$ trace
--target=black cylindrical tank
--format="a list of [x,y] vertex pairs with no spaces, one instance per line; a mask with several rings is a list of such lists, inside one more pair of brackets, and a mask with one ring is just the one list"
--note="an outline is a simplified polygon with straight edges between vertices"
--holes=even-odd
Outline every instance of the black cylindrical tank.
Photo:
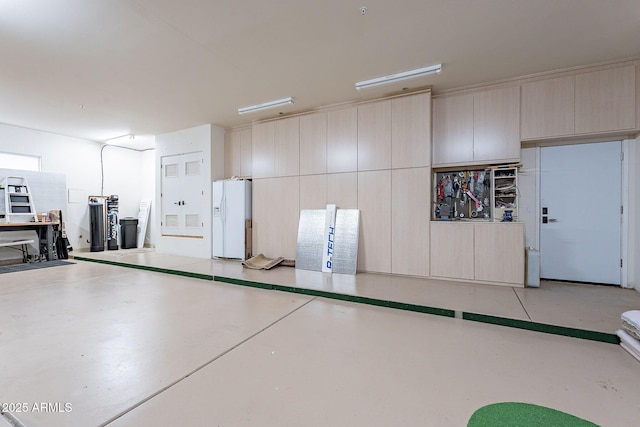
[[90,228],[90,252],[104,251],[104,216],[103,212],[104,204],[97,202],[89,202]]

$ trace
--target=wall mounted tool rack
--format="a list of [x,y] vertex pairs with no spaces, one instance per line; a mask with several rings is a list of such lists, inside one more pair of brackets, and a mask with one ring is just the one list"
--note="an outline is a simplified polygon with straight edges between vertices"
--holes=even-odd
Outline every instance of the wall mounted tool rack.
[[490,167],[434,171],[433,201],[432,220],[444,221],[457,220],[482,220],[502,222],[516,221],[518,214],[518,190],[517,173],[519,165],[499,165]]
[[433,220],[457,220],[476,219],[491,220],[492,216],[491,207],[491,184],[492,180],[491,169],[463,169],[448,171],[439,171],[434,173],[434,193]]

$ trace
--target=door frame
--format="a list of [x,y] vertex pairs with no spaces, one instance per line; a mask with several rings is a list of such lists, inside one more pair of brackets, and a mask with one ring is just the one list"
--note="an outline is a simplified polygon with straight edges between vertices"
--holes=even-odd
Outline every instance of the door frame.
[[640,279],[634,274],[635,270],[635,264],[629,256],[630,250],[635,252],[638,248],[633,248],[633,242],[630,241],[629,231],[630,227],[629,218],[636,214],[640,214],[640,212],[633,212],[633,205],[635,202],[635,194],[630,198],[630,191],[633,187],[630,178],[633,174],[640,172],[635,170],[637,166],[629,160],[633,158],[635,147],[631,147],[629,139],[623,138],[618,138],[606,139],[582,141],[573,141],[565,143],[540,143],[522,148],[535,148],[535,165],[534,167],[536,175],[535,179],[536,183],[535,202],[535,249],[540,249],[541,222],[542,218],[541,212],[542,208],[541,203],[541,175],[540,171],[541,163],[541,148],[562,145],[576,145],[585,143],[614,142],[621,141],[623,159],[621,167],[622,172],[621,181],[621,202],[623,211],[621,225],[621,241],[620,254],[623,265],[620,278],[621,288],[634,288],[634,282]]

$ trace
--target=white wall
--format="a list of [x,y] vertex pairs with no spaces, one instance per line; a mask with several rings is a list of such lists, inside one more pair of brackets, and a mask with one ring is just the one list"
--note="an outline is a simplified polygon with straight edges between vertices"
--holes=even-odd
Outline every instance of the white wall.
[[[156,157],[155,161],[156,185],[156,199],[158,203],[157,214],[155,220],[155,228],[157,232],[156,252],[202,258],[212,258],[212,203],[211,184],[213,180],[222,179],[224,175],[224,129],[218,126],[208,124],[156,136]],[[210,159],[209,163],[205,162],[203,174],[204,207],[202,217],[204,223],[203,238],[189,238],[170,236],[162,236],[161,232],[161,161],[162,157],[196,152],[202,152],[205,159]]]
[[[66,175],[67,187],[73,196],[71,202],[67,203],[67,216],[65,220],[67,235],[74,250],[89,249],[89,221],[87,197],[91,195],[100,195],[101,187],[101,173],[100,152],[103,145],[97,142],[59,135],[7,125],[0,124],[0,151],[4,152],[31,155],[41,157],[41,171],[62,173]],[[137,216],[139,201],[144,198],[154,199],[154,176],[150,171],[155,167],[152,154],[114,147],[108,147],[103,150],[104,160],[104,195],[117,194],[120,199],[120,216]]]
[[640,136],[634,140],[629,141],[629,207],[631,208],[628,213],[629,223],[629,235],[628,284],[635,287],[636,290],[640,291],[640,195],[637,193],[640,192]]
[[521,161],[522,165],[518,175],[518,189],[519,199],[518,220],[524,222],[525,226],[525,246],[534,248],[539,250],[539,190],[538,186],[539,178],[539,168],[538,164],[539,148],[535,147],[523,148],[521,151]]

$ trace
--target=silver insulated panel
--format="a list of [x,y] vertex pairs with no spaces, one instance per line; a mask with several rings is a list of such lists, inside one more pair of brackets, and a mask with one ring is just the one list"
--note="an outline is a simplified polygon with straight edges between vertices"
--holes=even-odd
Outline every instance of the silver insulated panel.
[[[326,210],[302,210],[300,214],[296,255],[296,268],[315,271],[322,271],[322,258],[326,242],[324,237],[325,227]],[[342,274],[356,274],[359,233],[359,209],[337,209],[336,214],[332,272]]]
[[355,209],[338,209],[336,212],[335,238],[332,273],[344,274],[356,274],[359,234],[359,210]]
[[300,215],[297,243],[295,266],[300,269],[316,271],[321,271],[324,247],[324,241],[323,237],[324,231],[326,210],[301,210]]

